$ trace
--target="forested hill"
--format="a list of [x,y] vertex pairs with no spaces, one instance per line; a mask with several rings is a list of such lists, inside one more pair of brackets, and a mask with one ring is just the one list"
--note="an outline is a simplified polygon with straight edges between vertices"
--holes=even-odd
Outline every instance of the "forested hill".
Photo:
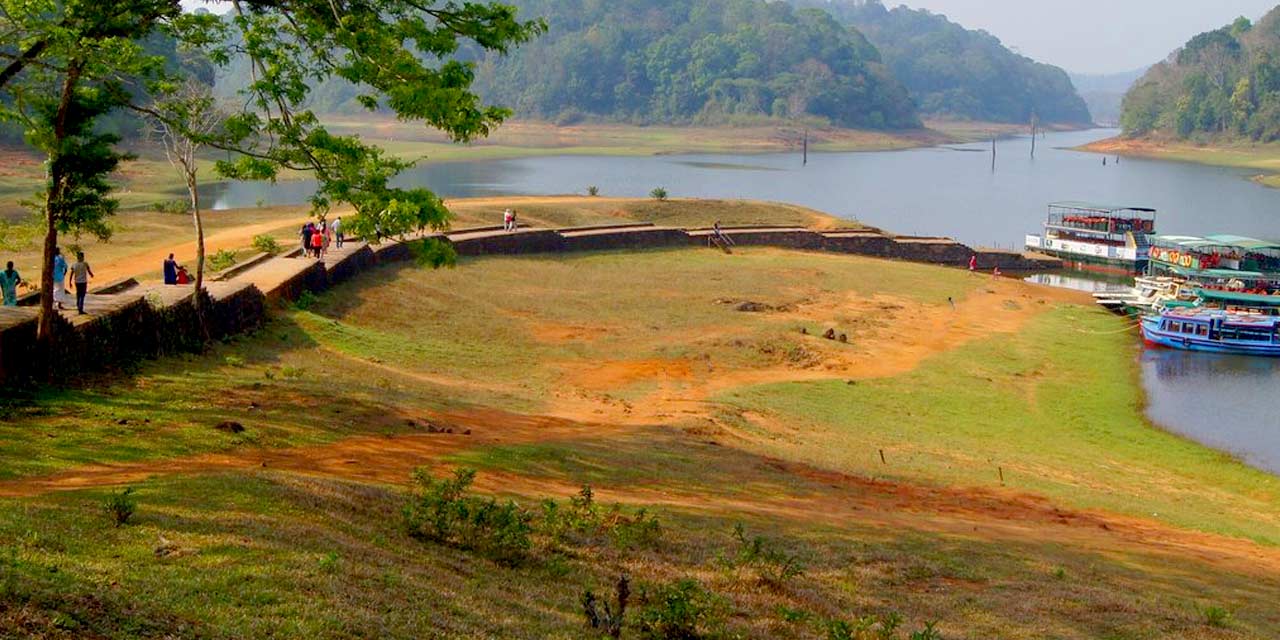
[[855,30],[845,28],[821,10],[798,10],[787,4],[759,0],[514,0],[523,17],[545,17],[550,31],[506,56],[486,56],[479,61],[476,86],[486,99],[513,108],[518,116],[571,121],[584,114],[632,122],[696,122],[712,124],[763,117],[819,116],[841,126],[860,128],[913,128],[921,125],[907,93],[882,64],[877,49]]
[[1235,138],[1266,142],[1280,140],[1280,7],[1276,7],[1255,25],[1243,17],[1222,28],[1197,35],[1165,61],[1153,66],[1127,93],[1123,101],[1121,124],[1125,135],[1130,137],[1149,136],[1204,139],[1215,138]]
[[797,6],[823,8],[843,23],[856,27],[878,48],[891,71],[910,91],[921,113],[933,116],[1013,123],[1028,123],[1034,111],[1041,122],[1083,124],[1092,121],[1086,103],[1077,93],[1067,73],[1058,67],[1038,62],[1009,50],[995,37],[983,31],[969,30],[948,20],[945,16],[901,6],[890,10],[877,0],[791,0]]

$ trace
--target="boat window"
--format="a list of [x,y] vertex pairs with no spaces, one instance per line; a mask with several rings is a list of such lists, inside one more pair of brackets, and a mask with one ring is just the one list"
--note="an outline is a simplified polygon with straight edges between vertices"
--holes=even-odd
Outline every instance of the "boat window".
[[1197,326],[1196,335],[1208,337],[1208,326],[1203,324]]

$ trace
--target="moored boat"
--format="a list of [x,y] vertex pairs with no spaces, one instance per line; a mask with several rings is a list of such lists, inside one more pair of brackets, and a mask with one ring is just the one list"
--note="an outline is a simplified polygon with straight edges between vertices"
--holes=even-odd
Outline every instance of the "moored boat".
[[1024,242],[1028,249],[1060,258],[1083,269],[1137,273],[1144,269],[1148,260],[1148,237],[1155,232],[1155,209],[1143,207],[1116,206],[1079,202],[1056,202],[1050,204],[1043,235],[1028,235]]
[[1197,307],[1167,309],[1157,314],[1142,316],[1141,325],[1143,337],[1147,343],[1177,349],[1206,352],[1280,357],[1280,316],[1243,313]]

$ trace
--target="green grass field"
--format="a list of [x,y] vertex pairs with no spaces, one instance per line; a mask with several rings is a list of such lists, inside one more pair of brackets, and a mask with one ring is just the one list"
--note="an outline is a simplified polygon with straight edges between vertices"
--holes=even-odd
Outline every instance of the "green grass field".
[[[945,638],[1268,638],[1280,624],[1277,612],[1280,485],[1275,478],[1150,426],[1142,418],[1132,338],[1114,318],[1021,283],[973,276],[963,271],[829,254],[745,248],[731,256],[695,249],[546,257],[465,259],[453,270],[383,267],[278,315],[264,329],[194,356],[145,362],[82,387],[8,398],[1,413],[0,546],[0,637],[113,638],[591,637],[579,600],[587,588],[603,595],[622,572],[631,576],[634,596],[623,637],[642,638],[641,618],[661,609],[660,589],[687,577],[711,593],[702,637],[834,638],[832,622],[903,616],[900,639],[934,621]],[[474,552],[410,537],[401,521],[409,474],[415,466],[479,469],[477,492],[518,501],[533,517],[528,559],[511,567]],[[641,544],[604,533],[562,538],[545,518],[542,500],[565,501],[587,483],[602,504],[657,514],[661,534]],[[137,515],[115,528],[102,506],[124,477],[136,489]],[[463,418],[476,435],[428,433],[422,424]],[[738,523],[768,551],[750,560],[731,532]],[[571,216],[606,215],[617,203],[589,202]],[[817,337],[826,326],[849,332],[849,345]],[[213,429],[227,419],[244,425],[241,435]],[[742,300],[771,306],[761,313],[735,310]],[[782,557],[794,562],[800,573],[778,574]]]

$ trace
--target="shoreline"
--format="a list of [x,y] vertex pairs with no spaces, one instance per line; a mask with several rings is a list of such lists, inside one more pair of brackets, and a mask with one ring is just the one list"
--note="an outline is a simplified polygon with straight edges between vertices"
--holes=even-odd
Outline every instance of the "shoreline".
[[1256,173],[1249,176],[1249,180],[1269,188],[1280,188],[1280,145],[1217,145],[1172,141],[1168,142],[1143,139],[1125,139],[1121,135],[1074,147],[1078,151],[1098,154],[1176,162],[1249,170]]

